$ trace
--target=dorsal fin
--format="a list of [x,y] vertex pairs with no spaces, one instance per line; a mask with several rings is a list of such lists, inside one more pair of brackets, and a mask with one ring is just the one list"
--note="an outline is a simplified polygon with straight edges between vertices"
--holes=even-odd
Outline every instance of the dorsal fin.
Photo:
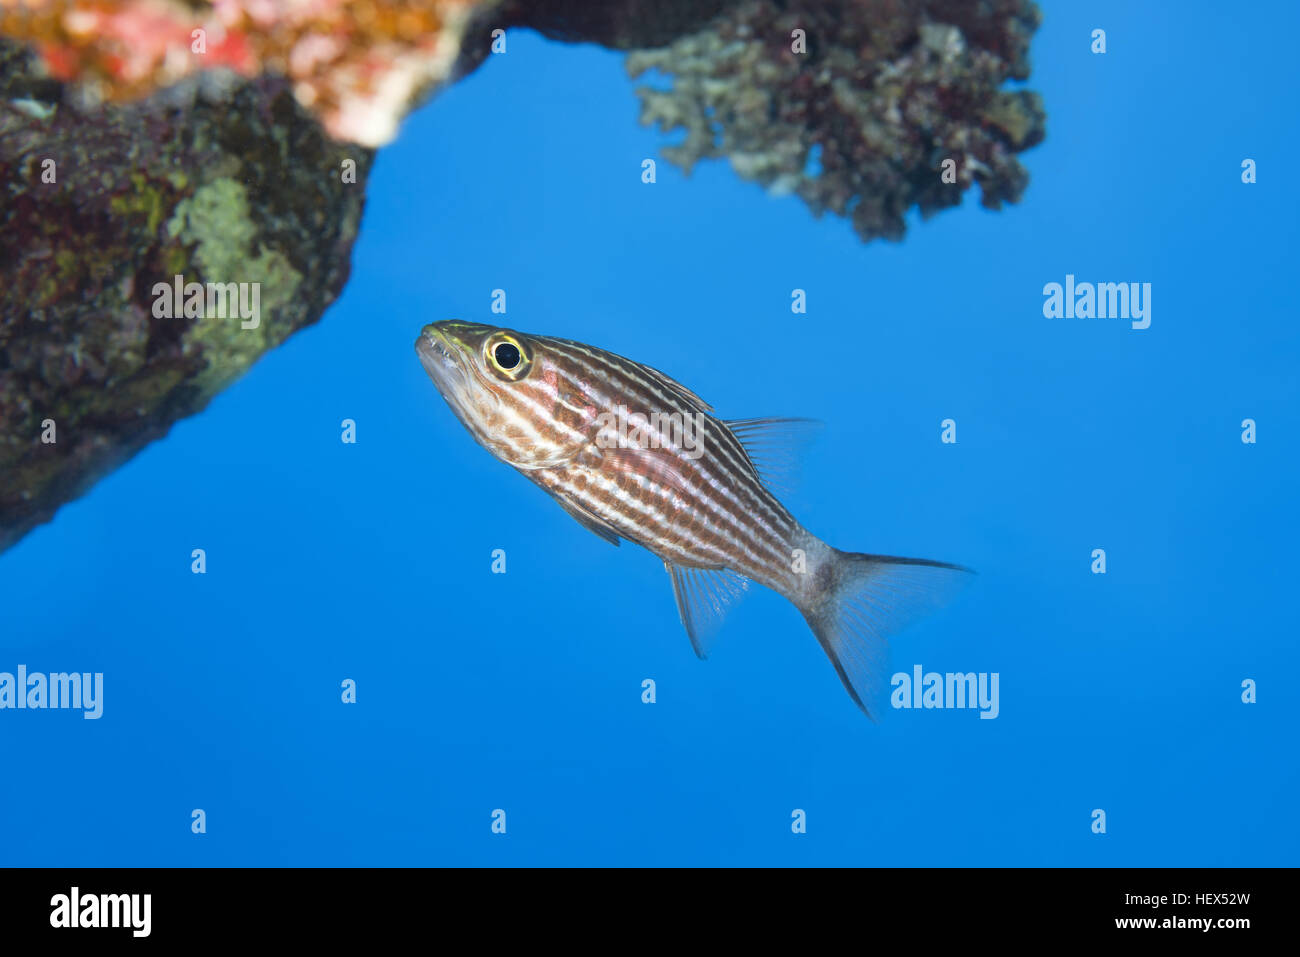
[[650,366],[632,360],[624,359],[628,364],[635,366],[644,374],[675,395],[688,405],[699,411],[712,411],[712,406],[706,402],[695,393],[676,380],[662,372]]
[[712,411],[712,406],[695,393],[670,376],[653,367],[621,355],[603,350],[597,350],[583,343],[563,338],[538,336],[534,339],[540,342],[550,342],[590,355],[599,354],[616,360],[641,374],[676,397],[694,410],[707,412]]
[[764,417],[749,419],[727,420],[723,423],[744,449],[761,480],[775,491],[790,492],[796,485],[803,452],[807,444],[823,425],[819,420],[803,418]]

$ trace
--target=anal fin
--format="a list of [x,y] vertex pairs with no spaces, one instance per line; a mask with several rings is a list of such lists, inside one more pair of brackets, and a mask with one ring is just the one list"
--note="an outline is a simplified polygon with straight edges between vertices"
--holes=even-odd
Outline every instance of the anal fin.
[[687,567],[665,562],[665,567],[671,578],[680,618],[695,652],[700,659],[707,658],[708,648],[729,609],[747,591],[748,579],[727,569],[710,569]]

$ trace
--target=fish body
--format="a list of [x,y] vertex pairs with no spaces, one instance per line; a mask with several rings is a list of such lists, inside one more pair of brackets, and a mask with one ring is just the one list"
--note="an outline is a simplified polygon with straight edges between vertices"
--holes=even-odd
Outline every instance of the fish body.
[[648,549],[663,561],[672,581],[680,616],[697,654],[702,657],[729,604],[754,581],[783,595],[802,611],[853,700],[867,713],[884,680],[884,640],[917,613],[936,605],[968,569],[938,561],[841,552],[806,530],[778,500],[761,469],[765,451],[779,456],[788,438],[805,420],[779,419],[721,420],[697,394],[650,366],[582,343],[449,319],[426,326],[415,343],[419,359],[453,412],[480,445],[540,486],[580,523],[616,546],[623,538]]

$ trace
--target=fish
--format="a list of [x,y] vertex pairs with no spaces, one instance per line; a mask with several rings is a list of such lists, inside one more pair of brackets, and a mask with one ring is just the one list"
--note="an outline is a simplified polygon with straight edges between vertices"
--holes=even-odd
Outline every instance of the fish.
[[803,527],[775,496],[782,469],[812,420],[792,418],[720,419],[697,393],[649,365],[575,341],[450,318],[423,326],[415,344],[420,363],[453,413],[480,446],[542,488],[581,525],[616,547],[623,539],[646,548],[665,564],[682,624],[697,656],[703,659],[728,610],[755,582],[782,595],[801,612],[853,702],[874,721],[885,682],[889,637],[946,601],[973,572],[964,566],[940,561],[837,550]]

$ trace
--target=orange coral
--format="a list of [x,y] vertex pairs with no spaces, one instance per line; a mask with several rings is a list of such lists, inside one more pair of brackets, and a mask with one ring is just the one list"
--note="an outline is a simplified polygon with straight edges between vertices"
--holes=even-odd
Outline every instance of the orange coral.
[[289,77],[300,103],[316,112],[331,135],[373,146],[387,142],[414,94],[445,79],[456,57],[469,10],[492,0],[214,0],[204,4],[177,0],[0,0],[0,32],[37,48],[53,77],[78,82],[90,95],[115,101],[145,96],[201,69],[227,68],[247,77],[267,71]]

